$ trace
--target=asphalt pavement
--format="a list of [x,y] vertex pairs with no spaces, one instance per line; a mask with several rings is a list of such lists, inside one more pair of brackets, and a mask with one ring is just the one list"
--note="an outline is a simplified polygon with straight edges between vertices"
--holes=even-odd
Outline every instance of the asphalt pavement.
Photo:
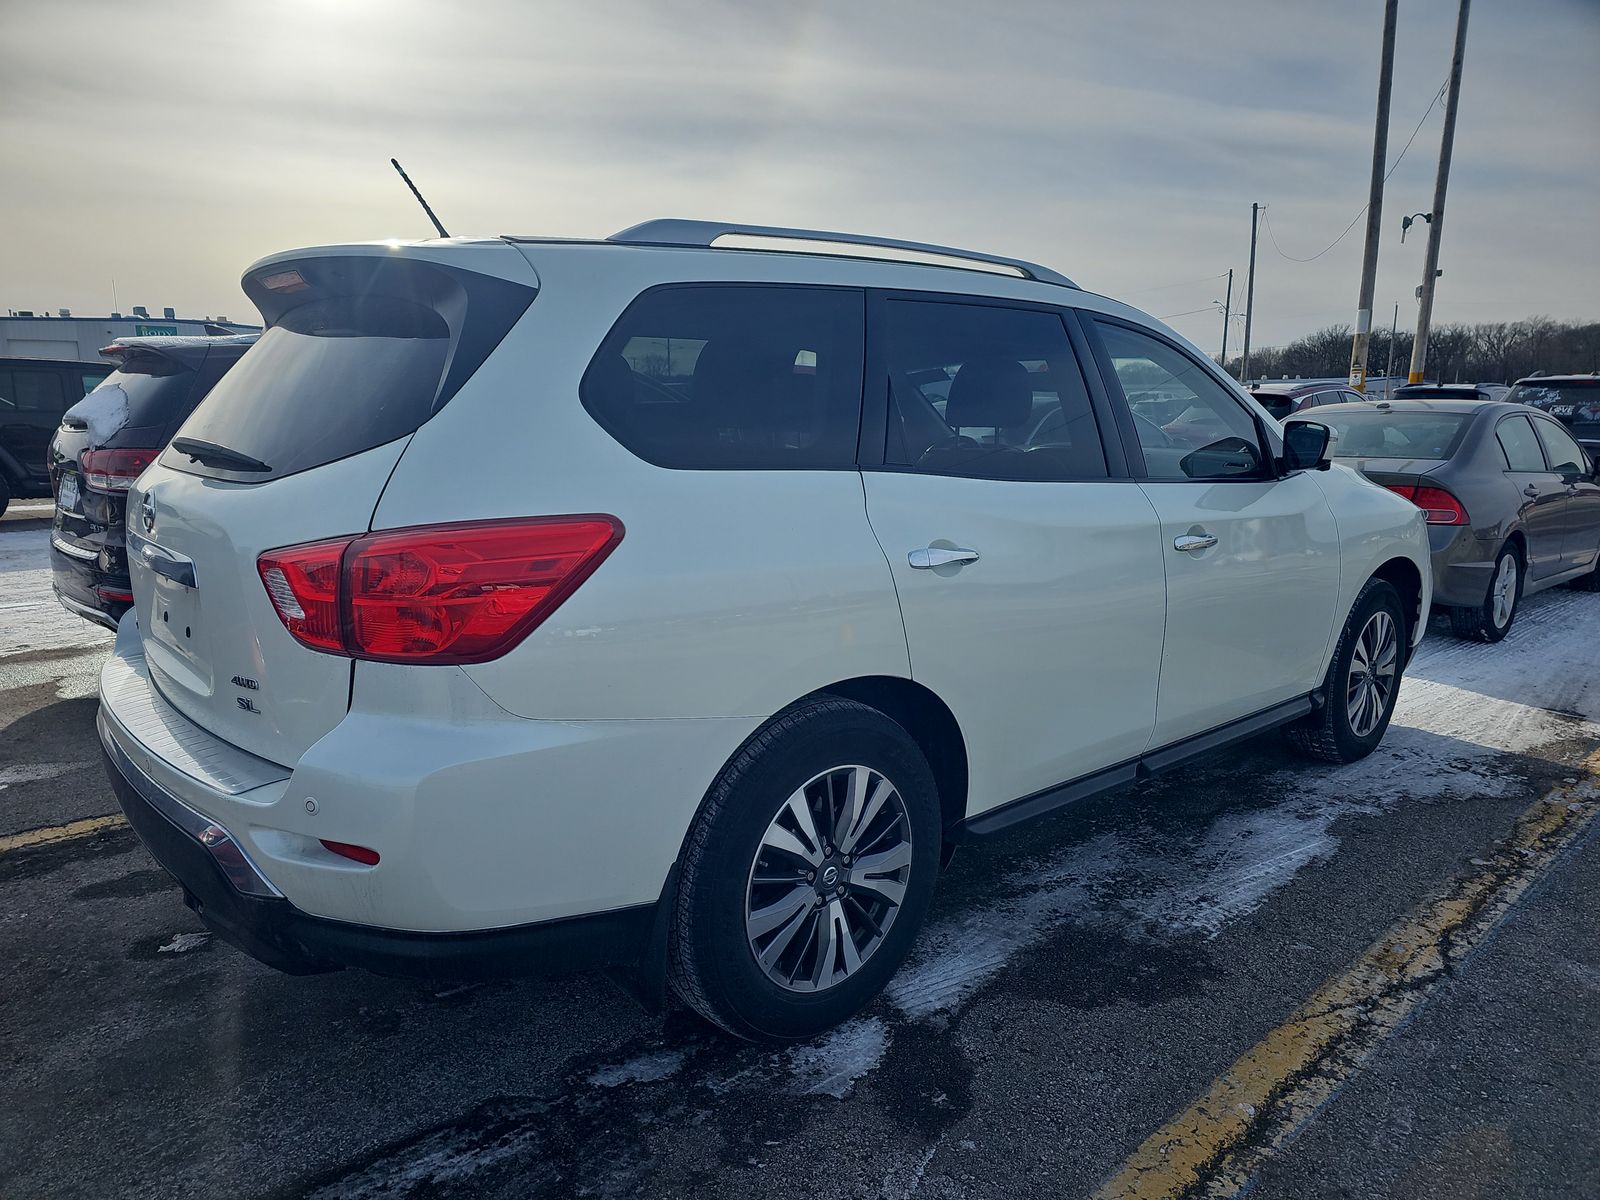
[[[1178,1164],[1162,1133],[1206,1096],[1260,1074],[1263,1102],[1184,1134],[1195,1162],[1180,1191],[1146,1178],[1125,1194],[1287,1197],[1600,1197],[1600,826],[1593,754],[1600,741],[1600,597],[1561,589],[1530,599],[1504,644],[1473,646],[1433,631],[1409,673],[1394,727],[1376,755],[1348,769],[1305,764],[1265,737],[1168,777],[1098,798],[999,841],[963,848],[945,876],[912,959],[873,1008],[815,1043],[776,1051],[733,1043],[682,1012],[652,1018],[602,976],[441,988],[350,972],[305,978],[278,975],[211,938],[125,827],[82,824],[115,811],[94,734],[94,679],[109,639],[48,600],[43,514],[22,510],[0,524],[0,1196],[946,1197],[1092,1196],[1122,1177],[1152,1138],[1163,1167]],[[1365,1011],[1315,1056],[1279,1067],[1276,1049],[1311,1002],[1462,895],[1482,878],[1482,900],[1419,953],[1433,973],[1406,976],[1388,1024]]]

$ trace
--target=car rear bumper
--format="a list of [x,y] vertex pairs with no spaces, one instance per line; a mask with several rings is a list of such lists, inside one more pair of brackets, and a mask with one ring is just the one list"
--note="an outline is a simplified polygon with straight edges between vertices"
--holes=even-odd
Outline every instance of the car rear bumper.
[[50,554],[53,590],[63,606],[77,615],[115,630],[122,617],[131,607],[131,592],[124,555],[119,545],[114,552],[105,549],[95,550],[64,537],[53,529]]
[[1429,530],[1434,585],[1433,602],[1435,606],[1470,607],[1482,605],[1485,601],[1499,548],[1497,540],[1479,538],[1471,527],[1432,525]]
[[[102,673],[99,729],[114,786],[129,820],[156,859],[183,885],[188,903],[218,935],[269,965],[299,973],[352,965],[385,974],[453,979],[538,974],[636,961],[649,942],[672,865],[708,782],[749,730],[743,721],[538,721],[508,716],[456,669],[384,668],[385,672],[417,672],[356,689],[356,707],[291,768],[260,759],[213,736],[167,703],[144,660],[135,614],[128,615]],[[377,849],[377,865],[360,865],[329,850],[322,838]]]
[[443,980],[509,977],[628,963],[642,957],[655,921],[654,905],[505,929],[464,933],[415,933],[328,920],[308,915],[286,900],[227,829],[184,804],[143,772],[118,743],[110,718],[102,712],[98,722],[108,774],[127,819],[151,855],[183,888],[185,902],[215,934],[267,965],[294,975],[356,967],[385,975]]

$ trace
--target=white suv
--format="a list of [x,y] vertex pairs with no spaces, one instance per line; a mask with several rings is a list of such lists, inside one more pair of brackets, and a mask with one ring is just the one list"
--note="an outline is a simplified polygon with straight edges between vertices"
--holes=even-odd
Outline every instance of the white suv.
[[100,730],[127,817],[209,926],[259,959],[290,972],[344,967],[452,978],[583,965],[629,968],[640,995],[661,1003],[667,987],[711,1020],[747,1038],[803,1038],[867,1004],[905,957],[951,847],[1277,725],[1310,754],[1345,762],[1380,741],[1430,601],[1429,544],[1420,510],[1326,459],[1326,430],[1303,424],[1288,436],[1201,353],[1147,316],[1034,265],[945,248],[803,231],[662,220],[592,243],[514,237],[295,250],[257,263],[242,281],[268,328],[130,492],[128,537],[135,600],[102,678]]

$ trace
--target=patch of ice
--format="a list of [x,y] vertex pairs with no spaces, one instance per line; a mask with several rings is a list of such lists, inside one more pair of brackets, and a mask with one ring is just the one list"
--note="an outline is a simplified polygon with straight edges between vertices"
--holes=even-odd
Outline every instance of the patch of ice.
[[794,1092],[805,1095],[827,1095],[842,1100],[856,1083],[878,1065],[887,1050],[889,1030],[879,1017],[853,1019],[813,1041],[792,1047],[784,1053],[784,1064],[792,1075]]
[[44,764],[25,764],[0,768],[0,788],[16,784],[41,781],[56,778],[77,769],[82,764],[46,763]]
[[599,1087],[610,1088],[629,1083],[652,1083],[671,1077],[681,1069],[687,1057],[686,1050],[664,1050],[636,1056],[622,1063],[604,1067],[594,1072],[589,1078],[589,1082]]
[[174,935],[170,942],[158,947],[157,953],[170,953],[179,954],[191,952],[203,948],[209,944],[212,937],[211,933],[202,931]]

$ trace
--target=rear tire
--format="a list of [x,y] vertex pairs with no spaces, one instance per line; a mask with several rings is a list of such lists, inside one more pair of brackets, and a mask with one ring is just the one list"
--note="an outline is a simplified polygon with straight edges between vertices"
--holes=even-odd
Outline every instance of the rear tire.
[[1409,634],[1399,593],[1386,580],[1373,578],[1359,592],[1336,647],[1323,687],[1324,701],[1319,709],[1284,729],[1287,740],[1301,754],[1323,761],[1346,764],[1368,756],[1381,742],[1394,711],[1407,654]]
[[10,483],[4,474],[0,474],[0,516],[3,516],[12,498],[12,491]]
[[1498,553],[1484,602],[1476,607],[1454,607],[1447,609],[1452,631],[1457,637],[1496,644],[1507,635],[1515,619],[1523,589],[1525,572],[1521,557],[1514,545],[1508,542]]
[[804,702],[778,715],[748,741],[713,783],[690,831],[683,854],[668,956],[669,979],[674,990],[696,1012],[732,1034],[754,1041],[783,1042],[811,1037],[854,1015],[877,995],[904,959],[926,912],[940,862],[941,820],[935,780],[923,754],[903,728],[875,709],[842,698],[824,697]]

